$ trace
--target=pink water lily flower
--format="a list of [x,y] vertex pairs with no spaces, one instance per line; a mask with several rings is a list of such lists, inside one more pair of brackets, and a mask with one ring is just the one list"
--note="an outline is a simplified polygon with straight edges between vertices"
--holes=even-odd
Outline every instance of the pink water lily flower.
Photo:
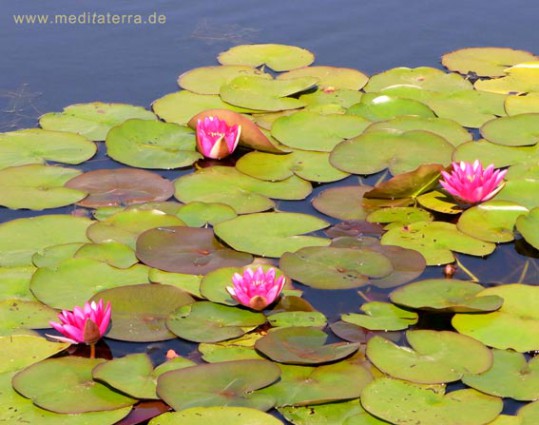
[[233,153],[238,144],[241,131],[241,126],[237,125],[228,126],[227,122],[216,117],[210,116],[197,121],[196,130],[196,134],[197,148],[205,157],[213,159],[221,159]]
[[285,277],[282,276],[276,279],[276,269],[270,268],[265,274],[261,266],[254,271],[249,268],[244,271],[243,275],[236,273],[232,276],[233,287],[227,287],[226,289],[232,297],[239,303],[255,310],[262,310],[274,301],[278,297],[282,290],[285,282]]
[[459,201],[469,204],[475,204],[486,201],[494,197],[503,188],[503,180],[508,170],[495,170],[492,164],[484,169],[478,159],[472,163],[462,162],[459,163],[453,162],[452,165],[453,170],[449,173],[445,171],[441,172],[443,179],[439,181],[442,187]]
[[109,302],[103,307],[103,300],[99,300],[98,304],[94,301],[85,303],[83,307],[75,306],[73,311],[63,310],[58,316],[60,323],[50,321],[52,327],[64,336],[49,336],[60,341],[75,344],[84,343],[92,345],[102,338],[107,330],[111,316],[111,306]]

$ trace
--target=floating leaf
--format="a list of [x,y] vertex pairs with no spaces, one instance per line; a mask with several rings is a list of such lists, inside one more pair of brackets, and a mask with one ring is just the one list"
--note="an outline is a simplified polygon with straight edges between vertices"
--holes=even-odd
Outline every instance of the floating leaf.
[[198,202],[194,201],[184,205],[177,214],[180,219],[188,226],[193,227],[202,227],[209,224],[214,225],[220,222],[229,220],[236,217],[237,215],[233,208],[228,205],[221,203],[212,203]]
[[360,344],[339,342],[330,344],[326,344],[327,334],[315,327],[298,327],[290,326],[275,329],[256,341],[255,348],[274,361],[287,364],[310,365],[330,362],[342,359],[350,355],[358,350]]
[[220,95],[224,101],[236,106],[261,111],[278,111],[299,108],[305,106],[304,102],[288,96],[307,90],[316,84],[319,79],[312,77],[307,77],[297,78],[290,80],[270,80],[253,76],[242,76],[236,78],[221,86]]
[[169,330],[180,337],[190,341],[201,342],[217,342],[238,337],[244,334],[248,331],[264,323],[266,319],[262,313],[257,313],[232,307],[221,305],[206,301],[201,301],[180,308],[171,314],[167,320],[167,326]]
[[80,171],[63,167],[33,164],[6,168],[0,170],[0,185],[3,189],[0,193],[0,205],[13,209],[27,209],[40,210],[64,206],[77,202],[86,197],[86,192],[64,186],[69,180],[79,175]]
[[[316,92],[301,94],[299,99],[307,103],[305,109],[315,112],[326,113],[345,113],[347,108],[359,102],[363,96],[363,92],[347,89],[334,89],[327,88],[325,89],[318,89]],[[268,129],[272,129],[270,125]]]
[[406,425],[412,423],[417,423],[423,425],[482,425],[488,423],[497,417],[503,407],[502,401],[498,398],[486,395],[471,389],[457,390],[444,395],[444,387],[440,385],[434,386],[420,385],[389,378],[378,378],[365,388],[361,395],[362,406],[373,415],[397,425]]
[[348,109],[347,114],[356,115],[360,116],[370,121],[383,121],[402,116],[416,116],[426,118],[434,118],[435,114],[428,106],[416,100],[404,98],[400,98],[396,96],[388,96],[387,94],[375,93],[367,93],[362,97],[360,102],[352,106]]
[[516,226],[518,230],[522,235],[527,242],[531,245],[537,249],[539,249],[539,206],[530,211],[528,215],[524,215],[517,218],[516,222]]
[[459,214],[463,211],[462,206],[459,205],[451,195],[444,191],[438,190],[433,190],[417,197],[417,200],[421,206],[430,210],[446,214]]
[[366,314],[360,314],[350,313],[341,315],[341,319],[345,322],[352,323],[358,326],[371,330],[395,331],[405,329],[412,325],[417,323],[418,319],[417,313],[408,311],[395,306],[391,303],[379,302],[369,302],[365,303],[359,308]]
[[105,303],[110,301],[112,308],[112,325],[107,333],[107,337],[123,341],[144,342],[160,341],[176,338],[166,327],[166,320],[170,313],[182,306],[193,303],[194,299],[182,290],[173,286],[158,284],[139,284],[137,285],[129,285],[103,290],[94,296],[95,301],[102,299]]
[[367,214],[362,207],[363,197],[365,193],[373,188],[369,186],[346,186],[344,187],[336,187],[327,189],[321,192],[313,199],[312,203],[314,208],[326,215],[343,220],[361,220],[366,218]]
[[0,280],[2,283],[2,290],[0,293],[0,301],[8,300],[31,301],[35,301],[35,298],[29,289],[30,280],[36,268],[32,266],[20,266],[18,267],[0,267]]
[[242,45],[233,47],[226,51],[219,54],[218,61],[223,65],[248,65],[254,67],[265,65],[276,71],[285,71],[310,65],[314,60],[314,55],[307,50],[294,46],[279,44],[255,44],[251,45]]
[[372,174],[388,168],[393,175],[412,171],[423,164],[440,164],[447,167],[451,162],[451,156],[454,149],[452,145],[444,139],[432,133],[419,130],[415,130],[396,135],[385,131],[365,133],[359,136],[341,143],[334,149],[330,156],[330,163],[336,167],[344,171],[357,174]]
[[530,113],[528,114],[523,114],[506,117],[502,117],[488,122],[483,125],[480,130],[483,137],[493,143],[508,146],[531,146],[539,143],[539,114]]
[[178,78],[178,85],[182,88],[198,94],[212,95],[218,95],[221,86],[231,80],[239,76],[250,75],[268,78],[272,76],[250,66],[240,65],[225,65],[223,66],[207,66],[192,69],[182,74]]
[[150,282],[164,284],[178,287],[180,289],[198,298],[202,298],[199,288],[201,279],[201,276],[188,274],[166,272],[161,270],[152,268],[149,272],[149,278]]
[[292,326],[299,327],[307,327],[309,326],[322,328],[326,326],[327,320],[324,314],[316,311],[312,312],[306,311],[290,311],[286,312],[282,312],[269,315],[268,321],[272,327],[288,327]]
[[200,365],[164,373],[158,379],[157,392],[160,398],[176,410],[182,410],[190,407],[205,406],[203,407],[222,406],[250,407],[268,411],[274,404],[274,400],[266,395],[255,393],[253,391],[271,384],[279,378],[280,370],[275,364],[266,360],[253,359]]
[[122,169],[93,170],[71,179],[65,186],[74,189],[83,190],[90,195],[78,204],[85,207],[96,208],[96,207],[122,205],[147,202],[152,201],[164,201],[170,198],[173,194],[173,188],[171,182],[154,173],[143,170],[127,169]]
[[218,342],[216,343],[199,343],[198,350],[202,355],[204,361],[211,363],[236,360],[256,359],[260,359],[264,358],[254,350],[254,345],[257,339],[261,338],[263,335],[256,333],[249,333],[236,338]]
[[329,239],[312,236],[300,236],[300,235],[322,229],[328,225],[324,220],[305,214],[281,212],[283,213],[262,213],[239,216],[231,220],[217,224],[214,229],[217,236],[236,250],[247,252],[260,256],[279,257],[287,251],[294,252],[301,248],[309,246],[325,246],[329,244]]
[[85,232],[92,221],[86,218],[64,215],[47,215],[28,218],[21,218],[0,224],[0,266],[12,266],[31,265],[33,255],[37,252],[48,247],[63,244],[81,242],[89,242]]
[[401,225],[409,224],[420,221],[432,221],[433,217],[432,214],[425,210],[415,207],[394,207],[392,208],[382,208],[371,213],[367,217],[367,221],[378,223],[390,223],[390,226],[394,224]]
[[511,116],[516,115],[530,113],[539,113],[539,93],[535,92],[532,92],[525,95],[510,95],[506,97],[505,102],[505,108],[507,115]]
[[536,307],[539,299],[539,287],[521,284],[508,284],[501,286],[488,288],[479,293],[479,296],[497,295],[503,298],[503,304],[499,310],[491,313],[475,314],[458,314],[453,317],[452,324],[459,333],[470,336],[489,346],[500,349],[512,349],[519,352],[527,352],[539,349],[539,313]]
[[86,138],[76,134],[38,129],[25,129],[6,133],[0,133],[0,169],[12,166],[16,166],[30,164],[42,164],[47,161],[51,161],[72,164],[79,164],[91,158],[96,152],[96,146]]
[[410,308],[430,311],[445,312],[455,312],[460,313],[490,311],[497,310],[503,303],[503,299],[496,295],[486,296],[477,296],[485,288],[478,284],[472,282],[455,279],[427,279],[412,283],[395,290],[390,294],[390,298],[393,303]]
[[113,410],[132,405],[136,402],[136,400],[111,390],[106,386],[92,380],[92,369],[105,361],[101,359],[90,359],[78,357],[62,357],[64,358],[49,359],[33,365],[16,374],[12,382],[15,389],[24,396],[31,399],[38,406],[57,413],[75,413],[94,412],[108,410]]
[[476,90],[504,94],[518,94],[539,91],[539,87],[538,78],[539,74],[538,65],[539,61],[530,61],[521,63],[505,70],[506,76],[501,78],[486,80],[480,80],[476,81],[475,86]]
[[384,338],[377,336],[370,339],[367,344],[367,356],[374,365],[385,373],[393,377],[418,383],[429,384],[445,383],[460,380],[464,374],[470,373],[475,374],[484,372],[492,366],[492,355],[487,347],[472,338],[448,331],[415,330],[406,332],[406,336],[411,348],[399,346]]
[[525,356],[519,353],[507,350],[492,350],[493,358],[493,364],[490,369],[480,374],[468,374],[463,377],[463,382],[469,386],[485,393],[501,397],[509,397],[518,400],[532,401],[539,399],[539,357],[532,358],[527,362]]
[[138,237],[136,253],[138,258],[147,265],[166,271],[171,272],[202,275],[222,267],[239,267],[249,264],[252,260],[251,255],[236,252],[226,247],[216,240],[212,230],[207,228],[194,228],[179,226],[173,227],[161,227],[149,230],[143,233]]
[[539,207],[539,198],[537,195],[539,192],[539,179],[532,179],[524,177],[523,179],[516,179],[507,181],[501,191],[497,194],[495,199],[499,201],[506,201],[515,203],[525,207],[530,210],[536,207]]
[[272,135],[283,144],[292,148],[306,150],[330,152],[334,149],[337,144],[344,140],[361,134],[366,127],[370,124],[366,119],[356,116],[339,114],[324,114],[308,111],[301,111],[288,116],[284,116],[277,119],[274,123],[271,129]]
[[8,334],[19,329],[42,329],[50,327],[49,322],[57,320],[57,311],[35,301],[6,300],[0,302],[0,332],[4,334]]
[[220,425],[224,423],[232,423],[236,425],[278,425],[283,423],[278,419],[268,414],[252,408],[240,407],[218,406],[212,407],[195,407],[176,412],[165,413],[151,420],[148,425]]
[[532,53],[525,51],[499,47],[478,47],[474,48],[468,48],[456,50],[442,55],[442,64],[450,70],[465,74],[472,73],[479,76],[492,77],[503,76],[505,68],[524,62],[536,60],[536,58]]
[[328,66],[311,66],[307,67],[301,68],[278,75],[277,79],[290,79],[307,76],[315,77],[319,79],[318,86],[322,89],[326,89],[330,91],[337,89],[342,89],[359,90],[368,82],[368,77],[360,71],[350,68],[344,68]]
[[494,251],[495,245],[491,243],[478,240],[467,235],[459,231],[454,224],[443,222],[417,222],[405,226],[391,228],[382,238],[383,245],[395,245],[419,251],[425,258],[428,265],[436,265],[449,263],[454,261],[454,257],[451,251],[454,251],[471,255],[482,256],[488,255]]
[[109,130],[113,127],[129,119],[134,118],[148,120],[155,120],[156,116],[151,112],[141,107],[132,105],[117,103],[111,103],[94,102],[90,103],[69,105],[60,112],[48,113],[40,117],[39,122],[42,128],[48,130],[55,130],[80,134],[94,141],[100,141],[104,140]]
[[[327,403],[319,405],[298,406],[282,407],[277,409],[287,420],[295,425],[350,425],[354,424],[359,425],[377,425],[376,421],[372,423],[365,423],[355,422],[354,418],[358,415],[366,414],[361,405],[358,398],[353,400],[333,403]],[[351,422],[347,422],[350,417]],[[379,424],[383,424],[380,420]]]
[[[74,258],[88,258],[107,263],[118,268],[128,268],[134,265],[138,262],[133,249],[123,244],[111,240],[100,243],[90,244],[84,244],[74,252]],[[43,265],[39,265],[41,268]],[[68,257],[62,259],[67,259]]]
[[518,417],[522,419],[521,425],[534,425],[539,418],[539,402],[536,401],[525,406],[518,410]]
[[53,342],[49,341],[42,337],[35,335],[11,335],[9,336],[0,336],[0,342],[2,346],[2,350],[0,353],[0,373],[15,371],[21,369],[45,359],[64,350],[70,345],[69,343]]
[[532,163],[538,155],[539,149],[539,145],[528,147],[517,147],[498,145],[482,139],[480,140],[466,143],[458,147],[454,154],[453,160],[471,162],[480,157],[483,164],[493,164],[497,169],[505,166],[530,162]]

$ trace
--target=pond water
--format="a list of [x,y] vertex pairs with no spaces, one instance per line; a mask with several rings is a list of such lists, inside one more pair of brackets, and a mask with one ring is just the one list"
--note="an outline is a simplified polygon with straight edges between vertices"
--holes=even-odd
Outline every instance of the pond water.
[[[538,53],[537,18],[539,14],[539,3],[529,0],[504,1],[500,0],[455,1],[425,0],[374,0],[359,2],[355,0],[274,1],[263,3],[246,0],[178,2],[172,0],[146,1],[104,1],[60,0],[46,4],[36,0],[0,4],[0,76],[0,132],[35,127],[39,116],[47,112],[62,110],[67,105],[95,101],[128,103],[148,108],[154,100],[177,90],[176,78],[189,69],[216,64],[216,55],[236,45],[259,43],[279,43],[295,45],[308,49],[316,55],[316,64],[355,68],[370,75],[399,66],[429,66],[443,69],[438,60],[442,54],[465,47],[486,46],[510,47]],[[521,240],[515,244],[502,244],[486,259],[461,255],[460,260],[486,287],[522,280],[529,284],[539,284],[539,264],[537,252]],[[159,18],[163,23],[139,25],[133,23],[115,24],[61,24],[15,23],[16,16],[69,14],[79,16],[95,13],[102,14],[111,13]],[[303,287],[306,298],[333,323],[342,313],[357,311],[361,300],[356,290],[326,291]],[[128,353],[147,352],[155,362],[163,362],[166,351],[171,348],[183,355],[190,355],[197,345],[178,341],[137,344],[106,340],[114,358]],[[310,201],[326,188],[358,184],[358,176],[352,176],[336,183],[316,187],[307,201],[278,201],[279,211],[303,212],[323,218],[335,224],[340,221],[321,215],[311,205]],[[83,171],[124,166],[107,158],[102,144],[96,157],[77,167]],[[14,219],[39,215],[37,211],[0,209],[0,223]],[[443,267],[428,267],[419,279],[443,277]],[[384,299],[387,291],[361,288],[368,299]],[[189,171],[159,171],[162,176],[172,180]],[[505,413],[514,413],[520,403],[505,403]],[[53,212],[72,214],[76,208],[70,205]],[[362,180],[373,185],[380,178],[380,174]],[[461,268],[455,277],[466,280],[468,276]],[[448,325],[429,322],[427,326],[444,328]]]

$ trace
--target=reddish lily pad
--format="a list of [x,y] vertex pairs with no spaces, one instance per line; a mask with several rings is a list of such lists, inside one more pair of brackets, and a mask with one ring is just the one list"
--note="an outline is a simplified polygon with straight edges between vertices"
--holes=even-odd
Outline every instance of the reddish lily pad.
[[240,267],[251,263],[252,257],[248,254],[236,252],[219,243],[215,238],[212,230],[207,228],[193,228],[180,226],[162,227],[148,230],[138,237],[136,253],[138,258],[147,265],[166,271],[171,272],[202,275],[222,267]]
[[136,400],[109,389],[108,387],[93,380],[92,375],[92,369],[106,360],[100,359],[90,359],[78,357],[62,357],[64,358],[49,359],[33,365],[16,374],[12,382],[15,389],[24,396],[31,399],[38,406],[57,413],[76,413],[93,412],[118,409],[124,407],[133,405]]
[[343,187],[330,188],[323,191],[314,198],[312,202],[315,209],[329,216],[343,220],[361,220],[366,218],[367,214],[362,207],[363,197],[365,193],[373,188],[369,186],[347,186]]
[[179,307],[193,303],[194,299],[188,294],[180,289],[170,285],[154,284],[142,284],[140,285],[128,285],[109,289],[99,292],[92,298],[96,301],[102,299],[105,303],[110,301],[112,308],[112,325],[107,333],[107,337],[123,341],[144,342],[149,342],[166,340],[176,338],[166,327],[166,318]]
[[252,45],[242,45],[233,47],[226,51],[219,54],[218,59],[219,63],[226,65],[248,65],[254,67],[265,65],[276,71],[285,71],[310,65],[314,60],[314,55],[309,51],[296,46],[277,44],[254,44]]
[[326,89],[330,90],[341,89],[360,90],[368,81],[368,77],[358,70],[350,68],[343,68],[328,66],[311,66],[293,70],[279,75],[277,79],[290,79],[307,76],[315,77],[319,79],[318,86],[322,89]]
[[251,360],[242,360],[200,365],[164,373],[158,378],[157,391],[159,397],[176,410],[182,410],[191,407],[202,406],[206,407],[221,406],[251,407],[261,410],[269,410],[274,404],[273,398],[253,391],[268,386],[277,380],[280,375],[279,367],[269,361],[255,359]]
[[84,200],[78,203],[78,205],[91,208],[139,203],[154,201],[164,201],[170,198],[174,194],[174,190],[171,182],[154,173],[145,170],[125,169],[110,169],[106,170],[98,170],[90,171],[70,180],[65,187],[82,190],[90,194]]
[[274,361],[287,364],[306,365],[311,365],[330,362],[342,359],[350,355],[359,349],[359,344],[339,342],[330,344],[325,344],[328,335],[316,327],[297,327],[291,326],[287,327],[274,329],[265,336],[257,340],[255,344],[255,348]]

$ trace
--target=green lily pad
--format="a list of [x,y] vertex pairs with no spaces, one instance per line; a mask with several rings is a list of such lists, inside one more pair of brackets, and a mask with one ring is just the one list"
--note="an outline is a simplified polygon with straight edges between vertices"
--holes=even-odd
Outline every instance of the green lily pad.
[[35,296],[42,302],[54,308],[71,310],[75,306],[81,306],[99,291],[120,286],[148,283],[148,267],[138,264],[126,269],[118,269],[102,262],[86,258],[73,258],[62,262],[54,268],[43,267],[37,270],[32,277],[30,287]]
[[453,317],[452,324],[459,333],[470,336],[489,346],[500,349],[512,349],[519,352],[527,352],[539,349],[539,314],[536,307],[539,297],[539,287],[521,284],[507,284],[502,286],[488,288],[479,293],[479,296],[496,295],[504,299],[503,304],[499,310],[495,312],[469,315],[465,314],[458,314]]
[[91,208],[106,206],[113,206],[147,202],[152,201],[164,201],[170,198],[173,194],[173,188],[171,182],[155,173],[149,171],[123,168],[124,169],[107,169],[90,171],[71,179],[65,186],[69,188],[81,190],[90,194],[84,200],[78,203],[78,205]]
[[538,155],[539,149],[539,145],[527,147],[518,147],[498,145],[482,139],[478,141],[470,142],[465,143],[458,147],[454,154],[453,159],[458,162],[462,161],[471,162],[480,157],[483,164],[492,164],[497,168],[505,167],[513,164],[532,163]]
[[369,186],[345,186],[331,188],[324,190],[315,197],[312,202],[313,207],[320,212],[331,217],[343,220],[362,220],[366,218],[367,214],[362,205],[363,201],[363,195],[373,188]]
[[435,114],[428,106],[416,100],[398,97],[380,93],[367,93],[361,99],[360,103],[353,105],[348,109],[347,114],[356,115],[360,116],[370,121],[383,121],[402,116],[416,116],[426,118],[434,118]]
[[217,342],[238,337],[244,334],[250,330],[264,323],[266,319],[262,313],[257,313],[249,311],[205,301],[201,301],[180,308],[171,314],[167,320],[167,326],[171,332],[186,340],[198,342]]
[[86,218],[67,215],[47,215],[28,218],[21,218],[0,224],[0,266],[15,266],[32,265],[32,256],[37,252],[48,247],[64,244],[81,242],[82,243],[89,242],[85,232],[92,221]]
[[459,214],[463,211],[462,207],[456,202],[454,198],[446,192],[441,190],[433,190],[417,197],[417,201],[421,206],[430,210],[446,214]]
[[223,221],[227,221],[238,216],[231,206],[221,203],[210,203],[194,201],[184,205],[178,212],[177,215],[187,226],[194,227],[201,227],[209,225],[214,225]]
[[139,236],[137,242],[136,254],[140,261],[152,267],[171,272],[202,275],[223,267],[239,267],[252,263],[252,256],[248,254],[234,251],[217,241],[212,230],[207,228],[194,228],[183,226],[161,227],[148,230]]
[[9,300],[30,301],[34,301],[36,300],[29,288],[31,278],[36,269],[34,266],[20,266],[18,267],[0,267],[0,280],[2,283],[2,290],[0,293],[0,301]]
[[389,120],[372,123],[364,132],[384,130],[389,130],[398,133],[415,130],[422,130],[431,132],[442,137],[456,147],[464,143],[472,140],[472,134],[455,121],[443,118],[439,118],[412,116],[400,116]]
[[198,350],[201,354],[204,361],[211,363],[227,361],[253,359],[260,359],[264,358],[255,351],[254,347],[255,341],[263,336],[258,333],[249,333],[236,338],[215,343],[199,343]]
[[[319,89],[314,92],[300,95],[300,100],[301,100],[307,103],[305,109],[321,113],[345,113],[347,108],[361,101],[364,92],[348,89],[337,89],[327,88],[325,89]],[[268,129],[272,129],[270,125]]]
[[439,164],[446,166],[450,164],[454,147],[444,139],[432,133],[419,130],[395,134],[385,131],[365,133],[357,137],[340,143],[333,151],[330,156],[330,163],[337,168],[347,172],[358,174],[372,174],[388,168],[393,175],[412,171],[423,164]]
[[463,382],[469,386],[485,393],[501,397],[509,397],[518,400],[531,401],[539,399],[539,358],[536,357],[527,362],[525,356],[519,353],[507,350],[500,350],[492,349],[493,364],[490,369],[478,375],[472,374],[468,374],[463,377]]
[[57,320],[57,311],[38,302],[34,301],[6,300],[0,302],[0,332],[3,334],[8,334],[19,329],[42,329],[50,327],[49,322]]
[[278,75],[277,79],[290,79],[307,76],[315,77],[319,79],[318,86],[322,89],[326,89],[330,90],[341,89],[360,90],[368,81],[368,77],[364,74],[356,69],[327,66],[311,66],[307,67],[301,68]]
[[13,387],[24,396],[31,399],[35,405],[57,413],[78,413],[114,410],[135,404],[136,400],[114,391],[92,379],[92,369],[103,362],[103,359],[90,359],[78,357],[62,357],[64,358],[49,359],[35,364],[17,373],[12,380]]
[[364,408],[372,414],[393,424],[400,425],[407,425],[413,423],[424,425],[482,425],[488,423],[496,418],[503,408],[503,402],[498,398],[486,395],[472,389],[459,390],[444,394],[444,387],[440,385],[434,386],[420,385],[389,378],[378,378],[365,388],[361,395],[361,401]]
[[280,375],[279,367],[266,360],[252,359],[254,360],[242,360],[201,365],[186,368],[165,373],[158,378],[157,392],[159,397],[174,409],[179,410],[200,406],[208,407],[217,406],[251,407],[261,410],[269,410],[274,404],[273,398],[253,391],[267,386],[276,381]]
[[481,135],[487,140],[493,143],[508,146],[531,146],[539,143],[539,113],[529,113],[506,117],[502,117],[488,122],[481,127]]
[[[134,265],[138,262],[133,249],[128,246],[112,240],[111,240],[100,243],[88,244],[83,245],[75,251],[73,256],[76,258],[88,258],[107,263],[115,267],[122,269],[128,268]],[[41,267],[45,265],[35,264]],[[67,259],[68,257],[62,259]]]
[[391,262],[384,254],[367,249],[355,249],[324,247],[306,247],[294,252],[285,252],[280,259],[279,266],[287,276],[305,285],[319,289],[344,289],[360,287],[369,283],[369,278],[381,278],[390,274],[393,269]]
[[276,71],[286,71],[310,65],[314,60],[314,55],[307,50],[296,46],[277,44],[255,44],[251,45],[242,45],[233,47],[226,51],[219,54],[218,61],[223,65],[248,65],[254,67],[265,65]]
[[537,67],[538,61],[529,61],[515,65],[505,70],[506,76],[501,78],[486,80],[478,80],[474,85],[477,90],[481,91],[505,94],[518,94],[539,91],[539,85],[538,81],[539,71]]
[[69,105],[60,112],[52,112],[41,116],[39,120],[40,125],[43,129],[60,131],[80,134],[94,141],[100,141],[104,140],[109,130],[113,127],[129,119],[134,118],[148,120],[157,120],[156,116],[151,112],[141,107],[132,105],[117,103],[111,103],[94,102],[90,103]]
[[247,108],[238,107],[225,102],[217,95],[204,95],[195,93],[185,90],[176,92],[170,93],[154,101],[152,107],[155,113],[164,121],[170,123],[175,123],[181,125],[186,125],[196,115],[208,109],[228,109],[237,112],[256,112],[251,109]]
[[176,191],[175,197],[182,202],[187,203],[194,201],[223,203],[229,205],[239,214],[243,214],[263,211],[271,208],[275,205],[269,198],[296,200],[304,199],[311,193],[312,187],[309,183],[295,176],[289,178],[279,182],[265,182],[246,175],[231,167],[214,166],[209,168],[203,168],[194,173],[179,178],[174,183]]
[[371,373],[365,368],[357,364],[342,361],[333,364],[314,367],[313,366],[279,365],[281,372],[281,379],[276,383],[262,390],[257,391],[257,394],[262,394],[276,398],[276,407],[310,405],[358,398],[365,386],[373,379]]
[[36,335],[0,335],[0,342],[2,345],[2,350],[0,354],[0,373],[15,371],[21,369],[45,359],[66,349],[71,344],[60,342],[51,342],[40,336]]
[[536,401],[525,406],[518,410],[518,417],[522,419],[521,425],[534,425],[539,418],[539,401]]
[[425,210],[415,207],[395,207],[391,208],[384,208],[374,211],[368,215],[366,219],[368,222],[381,223],[387,223],[401,225],[410,224],[419,221],[433,221],[433,217],[432,214]]
[[329,153],[303,150],[294,150],[292,153],[284,155],[276,155],[260,152],[251,152],[241,157],[236,164],[236,168],[241,172],[255,178],[270,181],[281,181],[294,175],[294,174],[306,180],[320,183],[341,180],[350,174],[341,171],[332,166],[329,162]]
[[299,327],[313,327],[322,328],[326,326],[327,320],[323,313],[316,311],[311,312],[307,311],[288,311],[286,312],[281,312],[272,314],[268,316],[268,321],[272,327],[288,327],[292,326]]
[[160,121],[152,121],[133,119],[111,129],[106,138],[107,154],[113,159],[119,162],[133,167],[159,169],[169,169],[189,166],[202,157],[196,150],[196,143],[194,134],[189,128],[172,123],[164,123]]
[[536,58],[532,53],[525,51],[499,47],[477,47],[475,48],[466,48],[453,51],[442,56],[442,64],[451,71],[455,71],[464,74],[473,73],[479,76],[490,77],[504,76],[504,70],[509,67],[520,63],[535,60]]
[[156,392],[157,379],[159,375],[168,371],[180,369],[195,365],[190,361],[170,361],[158,368],[154,369],[153,365],[147,354],[141,353],[130,354],[120,358],[116,358],[111,361],[102,363],[96,366],[92,371],[92,375],[94,379],[102,382],[132,397],[139,399],[158,399]]
[[539,180],[524,178],[522,179],[516,179],[507,181],[501,191],[496,195],[495,199],[499,201],[504,201],[516,203],[529,209],[530,210],[536,207],[539,207],[539,198],[537,195],[539,192]]
[[472,282],[455,279],[427,279],[411,283],[398,289],[390,293],[390,298],[393,303],[410,308],[429,311],[462,313],[492,311],[497,310],[503,303],[503,298],[494,295],[488,296],[477,296],[485,288],[478,284]]
[[231,220],[217,224],[214,229],[217,236],[236,250],[262,256],[279,257],[286,252],[294,252],[301,248],[309,246],[325,246],[329,244],[329,239],[313,236],[299,236],[305,233],[313,232],[327,227],[328,223],[316,217],[304,214],[283,212],[281,213],[261,213],[239,216]]
[[312,87],[317,83],[318,79],[313,77],[303,77],[290,80],[269,80],[264,78],[253,76],[239,76],[220,87],[220,95],[222,100],[236,106],[261,111],[278,111],[299,108],[305,106],[304,102],[288,96],[304,91]]
[[63,261],[74,257],[75,254],[85,243],[69,243],[65,244],[57,245],[45,248],[35,253],[32,257],[32,261],[35,266],[40,268],[43,267],[55,267]]
[[97,412],[90,412],[78,414],[61,414],[42,409],[34,405],[32,401],[22,396],[12,389],[11,381],[13,373],[5,373],[0,376],[0,392],[2,395],[0,402],[0,422],[15,424],[16,423],[23,423],[45,425],[111,425],[115,424],[127,415],[131,410],[131,406],[126,407],[114,410]]
[[507,115],[511,116],[516,115],[530,113],[539,113],[539,93],[535,92],[532,92],[525,95],[510,95],[506,97],[505,102],[505,108]]
[[375,336],[367,342],[367,355],[370,361],[379,369],[393,377],[417,383],[430,384],[445,383],[460,380],[464,374],[470,373],[475,374],[484,372],[492,366],[492,355],[489,349],[480,342],[469,337],[448,331],[415,330],[406,332],[407,339],[411,348],[399,346],[384,338]]
[[0,169],[0,185],[3,189],[0,193],[0,205],[13,209],[24,209],[41,210],[49,208],[55,208],[75,203],[86,197],[87,193],[83,191],[65,187],[65,183],[74,177],[79,175],[81,171],[57,166],[49,166],[36,164]]
[[180,289],[173,286],[158,284],[138,284],[136,285],[129,285],[103,290],[94,295],[93,299],[97,301],[101,299],[105,302],[110,302],[112,307],[112,325],[107,333],[107,337],[123,341],[144,342],[149,342],[166,340],[176,338],[166,327],[166,318],[179,307],[193,303],[194,299],[188,294]]
[[70,133],[37,129],[25,129],[6,133],[0,133],[0,169],[12,166],[16,166],[30,164],[42,164],[47,161],[51,161],[72,164],[79,164],[93,157],[96,152],[96,145],[80,135]]
[[149,272],[149,278],[150,282],[164,284],[178,287],[180,289],[196,297],[201,298],[200,289],[201,276],[188,274],[168,272],[152,268]]
[[364,314],[349,313],[341,315],[341,320],[345,322],[354,324],[370,330],[374,330],[393,331],[405,329],[412,325],[417,323],[418,319],[417,313],[404,310],[390,303],[373,301],[365,303],[359,308],[366,313]]
[[527,214],[528,209],[515,203],[503,201],[492,200],[478,205],[466,210],[461,216],[457,223],[457,228],[462,232],[478,239],[490,242],[498,243],[509,242],[514,239],[514,235],[513,230],[518,217]]
[[315,327],[298,327],[290,326],[275,329],[256,341],[255,348],[274,361],[281,363],[301,365],[311,365],[336,361],[349,356],[358,350],[360,344],[354,343],[339,342],[325,345],[328,335],[321,330]]
[[184,224],[178,217],[166,214],[158,210],[144,210],[133,209],[121,211],[99,222],[95,222],[88,228],[87,235],[94,243],[101,243],[112,240],[124,244],[131,248],[135,249],[137,238],[143,233],[148,230],[160,227],[171,226],[183,226]]
[[220,425],[224,423],[232,423],[236,425],[278,425],[283,423],[278,419],[268,414],[252,408],[242,407],[216,406],[212,407],[195,407],[183,410],[179,412],[169,412],[161,415],[151,420],[148,425]]
[[536,207],[529,212],[529,214],[518,217],[516,221],[516,226],[518,230],[526,241],[531,245],[537,249],[539,249],[539,207]]
[[367,120],[361,117],[351,115],[335,114],[322,114],[309,111],[301,111],[288,116],[284,116],[277,119],[274,123],[271,129],[272,135],[278,140],[285,145],[297,149],[330,152],[334,149],[337,144],[344,140],[361,134],[366,127],[370,124]]
[[470,255],[483,256],[487,255],[493,252],[496,246],[493,243],[481,241],[465,234],[459,231],[454,224],[443,222],[416,222],[405,226],[392,228],[387,233],[382,236],[382,244],[387,245],[395,245],[419,251],[425,258],[428,265],[437,265],[449,263],[456,261],[451,251],[463,253]]
[[[365,410],[361,406],[358,398],[353,400],[333,403],[327,403],[319,405],[297,406],[280,407],[278,410],[287,420],[295,425],[353,425],[351,424],[361,425],[353,420],[355,416],[364,414]],[[362,424],[365,425],[379,425],[374,422],[371,424]],[[348,422],[348,418],[352,418],[352,422]],[[380,420],[378,424],[383,424]]]
[[198,94],[209,95],[218,95],[221,86],[231,80],[239,76],[250,75],[268,78],[272,76],[250,66],[242,65],[224,65],[222,66],[207,66],[192,69],[182,74],[178,78],[178,85],[182,88]]

